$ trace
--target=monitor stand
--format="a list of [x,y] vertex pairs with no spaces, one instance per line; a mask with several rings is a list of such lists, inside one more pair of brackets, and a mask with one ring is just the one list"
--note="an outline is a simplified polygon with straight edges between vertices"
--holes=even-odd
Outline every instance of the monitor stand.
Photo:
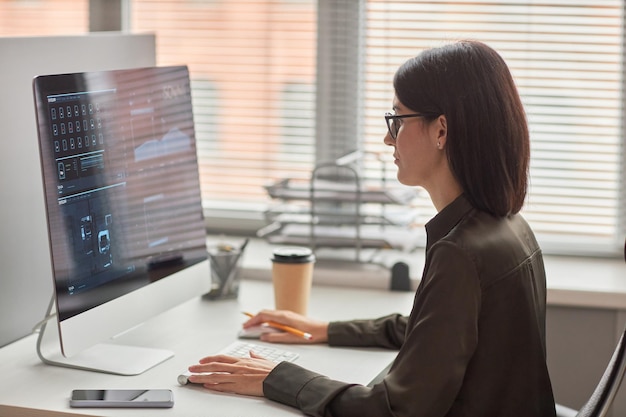
[[131,376],[140,374],[174,356],[173,352],[167,350],[110,343],[103,343],[95,345],[71,357],[62,355],[58,327],[47,322],[52,318],[51,314],[54,304],[54,294],[44,320],[39,331],[37,342],[37,354],[43,363],[50,365],[111,374]]

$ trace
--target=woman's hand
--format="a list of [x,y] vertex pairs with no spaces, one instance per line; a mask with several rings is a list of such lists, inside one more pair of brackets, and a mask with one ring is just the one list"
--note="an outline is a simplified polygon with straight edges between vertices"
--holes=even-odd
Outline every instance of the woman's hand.
[[208,356],[200,360],[200,363],[189,367],[189,371],[195,373],[188,378],[191,383],[202,384],[205,388],[216,391],[255,396],[263,396],[263,382],[266,377],[277,364],[250,352],[250,358],[238,358],[225,355]]
[[290,343],[294,344],[301,343],[325,343],[328,339],[328,322],[321,321],[312,319],[290,311],[282,310],[263,310],[243,324],[244,329],[260,325],[264,323],[273,322],[288,326],[302,331],[311,334],[312,338],[308,340],[302,337],[286,332],[277,332],[265,333],[261,335],[260,340],[267,342],[278,343]]

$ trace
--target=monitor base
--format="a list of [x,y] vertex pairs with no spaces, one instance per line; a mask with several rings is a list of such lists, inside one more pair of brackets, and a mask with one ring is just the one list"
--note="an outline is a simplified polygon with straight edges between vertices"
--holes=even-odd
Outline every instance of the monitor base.
[[[57,325],[49,325],[45,319],[39,331],[37,342],[37,354],[43,363],[50,365],[111,374],[130,376],[140,374],[174,356],[173,352],[168,350],[110,343],[103,343],[95,345],[71,357],[67,357],[62,354]],[[54,301],[51,301],[47,317],[55,317],[50,315]]]

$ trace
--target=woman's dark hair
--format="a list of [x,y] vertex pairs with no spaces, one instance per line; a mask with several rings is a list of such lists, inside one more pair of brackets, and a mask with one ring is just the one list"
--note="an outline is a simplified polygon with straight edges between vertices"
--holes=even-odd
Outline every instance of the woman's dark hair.
[[473,206],[497,216],[504,216],[519,212],[524,203],[527,189],[530,148],[528,128],[525,113],[514,82],[506,64],[499,54],[485,44],[475,41],[460,41],[441,47],[427,50],[400,67],[394,76],[394,87],[397,99],[408,108],[416,112],[443,114],[447,120],[447,135],[446,148],[450,168]]

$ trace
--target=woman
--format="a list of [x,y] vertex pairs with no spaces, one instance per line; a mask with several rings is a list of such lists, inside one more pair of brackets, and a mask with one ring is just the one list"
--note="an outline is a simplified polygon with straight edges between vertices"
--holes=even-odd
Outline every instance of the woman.
[[[526,196],[529,158],[529,136],[524,110],[508,68],[498,53],[480,42],[464,41],[425,51],[399,68],[394,78],[394,113],[385,116],[389,130],[383,142],[393,148],[398,180],[405,185],[424,187],[439,213],[426,224],[427,239],[425,267],[410,316],[392,315],[374,320],[323,323],[287,312],[264,311],[246,322],[245,327],[273,320],[311,332],[315,341],[344,346],[383,346],[400,350],[385,380],[371,388],[330,380],[289,362],[275,365],[256,357],[241,359],[218,356],[209,357],[189,369],[195,372],[225,372],[221,374],[194,376],[190,381],[204,384],[208,389],[263,396],[299,408],[307,414],[322,416],[508,416],[555,416],[555,406],[546,363],[545,336],[546,283],[542,254],[530,228],[518,213]],[[278,342],[301,342],[290,334],[269,334],[264,340]]]

